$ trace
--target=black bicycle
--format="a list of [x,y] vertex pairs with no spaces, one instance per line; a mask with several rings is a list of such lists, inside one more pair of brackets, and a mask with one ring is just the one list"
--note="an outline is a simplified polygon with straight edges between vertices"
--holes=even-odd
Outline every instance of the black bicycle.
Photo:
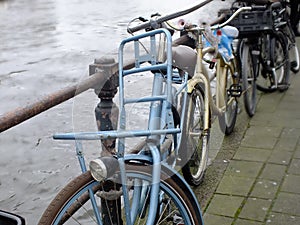
[[250,12],[244,12],[237,18],[230,23],[239,29],[239,41],[237,49],[237,53],[239,57],[245,109],[250,117],[254,115],[256,110],[257,94],[257,89],[264,92],[284,91],[288,89],[289,85],[290,68],[289,51],[289,40],[285,32],[288,22],[282,22],[285,21],[289,21],[285,12],[285,6],[279,2],[271,3],[267,0],[245,0],[234,2],[230,11],[232,12],[243,6],[250,6],[254,9]]

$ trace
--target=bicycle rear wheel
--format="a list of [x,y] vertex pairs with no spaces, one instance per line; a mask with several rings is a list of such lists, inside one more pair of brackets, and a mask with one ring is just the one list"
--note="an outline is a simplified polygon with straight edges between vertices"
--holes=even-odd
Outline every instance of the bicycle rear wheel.
[[287,42],[286,38],[282,32],[278,31],[271,35],[270,40],[270,46],[265,46],[265,48],[270,48],[270,67],[265,64],[262,65],[262,76],[258,77],[256,82],[258,90],[265,92],[272,92],[277,90],[284,91],[288,89],[289,85],[290,66],[288,49]]
[[182,172],[185,179],[190,185],[196,186],[200,185],[205,172],[206,167],[208,158],[208,152],[209,132],[204,133],[204,104],[203,93],[199,88],[195,88],[192,93],[188,95],[187,99],[187,103],[186,116],[184,127],[182,130],[182,144],[180,150],[180,154],[182,158],[186,164],[182,166]]
[[[43,225],[70,224],[97,224],[96,214],[104,208],[111,209],[105,216],[100,214],[100,219],[104,225],[113,224],[126,224],[126,218],[124,214],[124,206],[122,198],[122,194],[105,192],[103,182],[100,183],[94,180],[89,171],[79,176],[69,183],[54,199],[50,204],[42,216],[38,224]],[[198,206],[186,185],[175,175],[172,176],[163,169],[161,174],[161,178],[159,200],[159,205],[157,209],[156,224],[195,224],[202,225],[202,218]],[[134,165],[126,165],[128,182],[128,193],[132,202],[135,197],[140,198],[140,204],[131,204],[132,213],[136,213],[133,224],[145,224],[149,207],[149,195],[150,185],[152,178],[150,166]],[[97,206],[96,213],[91,204],[90,197],[88,191],[91,190],[96,200]],[[102,196],[106,195],[109,200],[105,200]],[[117,223],[115,218],[110,216],[118,216]],[[140,190],[147,190],[143,192]]]
[[256,108],[257,97],[256,82],[257,71],[258,67],[258,63],[257,56],[253,54],[248,42],[244,40],[242,40],[240,44],[241,50],[241,73],[243,88],[243,96],[244,104],[247,114],[251,117],[255,114]]

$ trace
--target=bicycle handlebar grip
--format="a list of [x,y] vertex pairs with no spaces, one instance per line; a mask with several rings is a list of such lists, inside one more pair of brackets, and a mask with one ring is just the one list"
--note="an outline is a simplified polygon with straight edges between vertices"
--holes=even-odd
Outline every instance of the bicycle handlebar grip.
[[127,28],[127,32],[129,33],[133,33],[138,31],[141,30],[151,27],[151,22],[147,22],[142,24],[141,24],[137,26],[131,28],[129,27]]

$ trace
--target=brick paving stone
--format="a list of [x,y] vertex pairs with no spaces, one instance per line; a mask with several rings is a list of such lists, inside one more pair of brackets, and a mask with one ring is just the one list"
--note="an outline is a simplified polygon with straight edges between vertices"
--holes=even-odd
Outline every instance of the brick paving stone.
[[238,217],[240,218],[253,220],[257,220],[263,222],[271,205],[272,201],[270,200],[255,198],[248,198],[246,202],[241,211]]
[[256,113],[254,117],[251,118],[250,122],[249,122],[251,126],[265,126],[267,127],[274,126],[274,122],[273,124],[274,118],[272,113],[264,112],[258,112],[260,113]]
[[242,147],[240,147],[234,156],[234,159],[241,160],[251,161],[262,162],[267,161],[267,160],[273,151],[268,150],[252,148]]
[[280,93],[275,92],[271,94],[273,95],[264,95],[262,99],[261,97],[259,104],[257,106],[257,111],[262,112],[273,112],[277,110],[277,107],[280,102],[281,102],[282,98],[282,94]]
[[215,225],[219,224],[226,225],[231,225],[233,221],[233,218],[226,217],[222,216],[214,215],[206,213],[204,216],[204,224],[207,225]]
[[283,99],[279,104],[278,110],[283,110],[287,112],[291,119],[292,118],[300,118],[299,115],[300,114],[294,114],[297,116],[290,116],[292,115],[299,110],[299,99],[298,97],[294,97],[290,95],[289,94],[288,98]]
[[276,137],[260,136],[245,136],[241,143],[241,146],[244,147],[249,147],[263,149],[273,149],[276,144],[277,140],[277,138]]
[[268,180],[260,179],[256,182],[256,183],[250,195],[252,197],[260,198],[265,199],[273,199],[275,196],[279,187],[279,184],[276,182]]
[[300,224],[300,217],[294,216],[289,215],[280,213],[271,212],[267,220],[266,225],[296,225]]
[[299,128],[295,128],[287,127],[285,128],[284,128],[282,132],[281,137],[287,137],[292,138],[299,139],[300,135],[300,130]]
[[255,180],[254,179],[254,178],[243,177],[233,176],[224,176],[219,184],[218,189],[217,187],[216,193],[225,194],[236,195],[247,196]]
[[282,128],[281,127],[265,126],[253,125],[255,126],[252,126],[247,130],[245,135],[253,136],[257,136],[262,137],[260,136],[274,137],[278,137],[280,136],[282,132]]
[[[297,121],[299,118],[300,120],[299,109],[296,111],[290,111],[290,109],[286,108],[280,108],[275,112],[273,113],[273,117],[274,115],[277,119],[277,120],[273,122],[273,126],[289,127],[296,128],[300,128],[295,124],[297,123],[289,123],[292,121]],[[281,119],[278,119],[279,118]]]
[[243,197],[233,196],[225,195],[215,194],[212,199],[207,209],[206,213],[225,216],[232,217],[234,217],[236,213],[240,207],[244,199]]
[[259,162],[241,161],[235,160],[231,160],[226,170],[225,175],[232,176],[237,176],[254,178],[258,175],[263,165],[263,163]]
[[280,192],[272,209],[272,211],[277,212],[284,213],[296,216],[300,216],[300,195],[291,193]]
[[300,175],[300,159],[293,159],[290,165],[290,167],[288,171],[288,173],[299,175]]
[[[300,128],[300,119],[290,119],[293,117],[288,117],[288,116],[284,119],[278,120],[275,119],[279,116],[275,116],[273,122],[271,123],[275,126],[290,127]],[[299,111],[295,112],[293,112],[299,114]],[[289,116],[291,116],[290,113],[286,113],[290,115]]]
[[297,144],[298,140],[297,138],[289,137],[281,137],[277,143],[276,144],[274,148],[274,149],[281,150],[285,152],[290,151],[294,152]]
[[285,192],[289,192],[296,193],[300,194],[300,186],[299,188],[300,180],[300,175],[296,175],[290,174],[288,176],[287,174],[284,180],[283,184],[281,188],[281,191]]
[[289,164],[293,154],[293,152],[289,152],[285,150],[279,149],[281,150],[275,149],[277,150],[272,151],[270,158],[269,157],[268,162],[276,164],[288,165]]
[[273,181],[280,182],[283,177],[284,177],[286,169],[286,166],[282,165],[280,165],[268,163],[263,170],[260,176],[260,178]]

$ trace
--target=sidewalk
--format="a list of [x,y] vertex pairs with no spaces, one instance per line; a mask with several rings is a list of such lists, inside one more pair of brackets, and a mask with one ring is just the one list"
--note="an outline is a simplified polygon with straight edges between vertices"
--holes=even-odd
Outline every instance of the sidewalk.
[[214,192],[203,209],[205,225],[260,225],[264,224],[281,225],[289,225],[300,224],[300,72],[296,76],[291,72],[291,85],[288,91],[284,93],[277,92],[269,94],[262,94],[258,104],[257,112],[248,122],[236,150],[232,154],[231,160],[227,161],[221,178],[216,187]]

